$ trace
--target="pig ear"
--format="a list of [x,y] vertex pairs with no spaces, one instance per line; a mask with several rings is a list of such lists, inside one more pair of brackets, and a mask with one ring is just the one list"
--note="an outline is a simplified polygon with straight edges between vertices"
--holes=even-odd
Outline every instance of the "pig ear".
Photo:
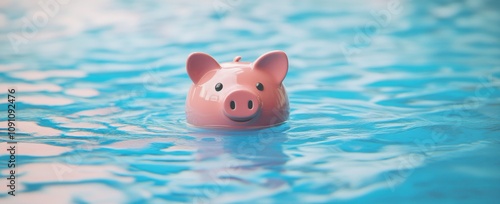
[[257,69],[262,70],[270,74],[270,75],[274,80],[277,84],[282,84],[281,83],[284,79],[287,73],[288,69],[288,59],[286,53],[282,51],[272,51],[267,53],[266,53],[259,57],[253,64],[253,69]]
[[204,53],[196,52],[190,54],[187,60],[187,63],[186,68],[189,76],[194,83],[198,83],[199,80],[208,72],[215,69],[220,69],[221,67],[217,61],[209,55]]

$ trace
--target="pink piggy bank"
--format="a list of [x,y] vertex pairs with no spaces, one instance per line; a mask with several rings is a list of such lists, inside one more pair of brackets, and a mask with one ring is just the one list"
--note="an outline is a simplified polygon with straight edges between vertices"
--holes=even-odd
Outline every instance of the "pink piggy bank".
[[288,59],[286,54],[282,51],[272,51],[262,55],[252,63],[248,62],[240,62],[241,57],[238,56],[234,58],[233,62],[229,62],[220,64],[208,54],[196,52],[190,55],[187,60],[187,71],[189,76],[193,82],[186,99],[186,112],[187,122],[195,126],[214,128],[224,128],[237,129],[260,128],[272,126],[282,123],[288,119],[289,113],[289,104],[287,95],[284,87],[282,83],[288,71]]

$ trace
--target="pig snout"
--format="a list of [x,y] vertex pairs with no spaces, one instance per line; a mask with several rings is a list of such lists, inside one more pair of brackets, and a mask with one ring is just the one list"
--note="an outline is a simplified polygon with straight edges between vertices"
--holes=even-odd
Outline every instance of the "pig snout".
[[261,108],[261,104],[259,99],[256,95],[249,91],[243,90],[237,90],[228,94],[224,102],[224,108],[223,108],[225,115],[229,118],[234,121],[241,122],[245,122],[250,120],[255,117],[259,112]]

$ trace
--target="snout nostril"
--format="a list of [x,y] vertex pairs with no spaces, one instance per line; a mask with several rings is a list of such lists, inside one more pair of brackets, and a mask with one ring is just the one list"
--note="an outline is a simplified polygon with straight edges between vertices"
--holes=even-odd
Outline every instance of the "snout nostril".
[[253,102],[254,101],[250,100],[248,102],[248,108],[251,109],[253,108]]
[[230,107],[233,111],[235,108],[235,103],[236,102],[232,101],[230,103]]

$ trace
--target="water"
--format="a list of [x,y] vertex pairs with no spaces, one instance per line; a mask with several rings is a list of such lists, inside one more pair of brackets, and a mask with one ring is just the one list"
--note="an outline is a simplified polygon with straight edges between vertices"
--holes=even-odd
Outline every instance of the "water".
[[[1,122],[1,203],[30,203],[41,200],[56,203],[232,203],[325,202],[493,203],[499,199],[500,181],[499,138],[500,128],[500,51],[499,4],[495,1],[461,1],[419,2],[406,0],[396,1],[394,5],[385,0],[344,2],[320,1],[277,1],[256,3],[251,1],[173,1],[166,3],[150,1],[67,1],[46,11],[34,1],[10,1],[0,2],[0,89],[2,122],[7,120],[7,89],[16,88],[17,122],[16,198],[7,194],[8,156],[6,151],[7,123]],[[238,54],[246,61],[252,61],[266,51],[283,49],[290,57],[290,70],[284,82],[290,97],[291,117],[284,125],[266,129],[247,131],[218,131],[193,128],[185,124],[184,99],[191,82],[185,71],[185,60],[189,53],[199,51],[209,53],[221,62],[230,61]],[[35,23],[31,29],[26,22]]]

